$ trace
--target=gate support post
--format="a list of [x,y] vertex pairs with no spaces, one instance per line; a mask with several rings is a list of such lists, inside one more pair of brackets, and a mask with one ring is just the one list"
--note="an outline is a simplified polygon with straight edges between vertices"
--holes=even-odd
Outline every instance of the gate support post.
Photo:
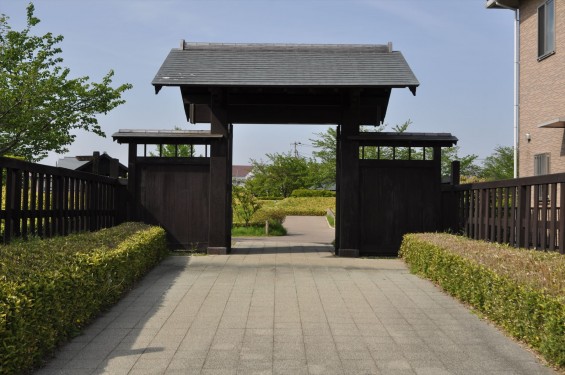
[[338,255],[346,257],[359,257],[360,216],[359,193],[360,195],[359,170],[359,142],[350,139],[350,136],[358,135],[360,123],[359,117],[360,105],[360,94],[357,90],[350,93],[348,105],[344,108],[343,121],[341,128],[338,153],[340,153],[338,159],[340,164],[338,170],[340,174],[338,179],[339,183],[339,209],[338,213],[339,217],[339,242]]
[[231,181],[229,177],[231,173],[230,142],[229,126],[227,120],[227,111],[226,111],[224,94],[222,90],[216,89],[211,93],[211,132],[214,134],[221,134],[224,136],[211,144],[210,163],[210,193],[209,200],[210,204],[209,215],[209,229],[208,254],[227,254],[231,249],[231,220],[229,217],[231,214],[231,202],[229,202],[231,195]]

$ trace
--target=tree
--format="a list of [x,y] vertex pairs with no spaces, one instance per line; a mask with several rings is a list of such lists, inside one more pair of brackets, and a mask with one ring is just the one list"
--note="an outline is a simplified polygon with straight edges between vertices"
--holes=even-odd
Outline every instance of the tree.
[[[328,128],[324,133],[315,133],[317,138],[309,140],[317,150],[313,152],[313,156],[319,161],[317,180],[322,182],[322,186],[326,185],[335,184],[336,178],[336,162],[337,128]],[[403,123],[395,125],[392,130],[396,132],[405,132],[412,123],[410,119]],[[365,157],[369,159],[374,159],[378,156],[376,147],[365,147]],[[384,130],[387,125],[375,126],[371,131],[379,132]],[[393,153],[386,149],[381,157],[386,158]],[[361,127],[360,132],[369,131],[367,127]]]
[[454,146],[452,147],[442,148],[441,161],[441,168],[442,176],[451,176],[451,162],[458,160],[460,163],[460,175],[464,177],[476,177],[480,176],[481,172],[481,167],[474,163],[479,156],[474,154],[463,156],[458,155],[460,148],[459,146]]
[[[162,148],[157,147],[155,151],[149,153],[151,157],[195,157],[195,150],[194,145],[183,144],[175,145],[167,144],[160,147]],[[181,130],[180,126],[175,128],[174,130]]]
[[315,139],[310,139],[314,148],[318,149],[311,154],[318,160],[318,166],[313,172],[320,187],[326,187],[335,183],[336,179],[336,156],[337,134],[337,128],[330,127],[323,133],[315,133],[319,137]]
[[514,172],[514,151],[512,146],[502,146],[498,145],[495,149],[493,154],[486,157],[483,163],[481,174],[481,177],[487,180],[494,180],[509,179],[513,178]]
[[182,144],[178,145],[167,144],[162,146],[160,151],[158,146],[154,152],[153,151],[148,154],[153,157],[194,157],[194,153],[195,153],[193,145]]
[[248,182],[251,191],[257,196],[264,196],[287,197],[296,189],[312,187],[312,178],[310,173],[312,161],[302,157],[297,157],[289,153],[275,153],[266,155],[270,162],[266,163],[262,161],[251,160],[253,167],[253,177]]
[[234,185],[232,188],[232,205],[233,211],[238,218],[243,221],[247,227],[256,211],[261,207],[258,201],[251,191],[247,186],[238,186]]
[[40,36],[31,35],[31,29],[41,21],[34,16],[34,6],[30,3],[27,8],[27,26],[21,31],[11,31],[7,15],[0,15],[0,155],[13,154],[34,162],[45,157],[50,150],[60,153],[68,151],[66,147],[74,141],[75,136],[70,132],[76,129],[82,129],[105,137],[95,115],[107,113],[125,101],[121,98],[121,94],[132,87],[129,83],[115,88],[110,87],[114,73],[111,69],[102,79],[101,83],[89,82],[89,77],[69,78],[70,70],[61,66],[63,59],[59,56],[62,51],[57,45],[63,40],[63,36],[55,36],[50,33]]

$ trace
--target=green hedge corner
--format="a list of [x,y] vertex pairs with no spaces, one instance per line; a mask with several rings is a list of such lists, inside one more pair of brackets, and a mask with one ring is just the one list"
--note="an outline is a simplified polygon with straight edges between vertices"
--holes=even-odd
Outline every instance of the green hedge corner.
[[98,314],[112,305],[168,253],[164,229],[138,223],[125,223],[118,226],[90,233],[84,233],[44,240],[19,241],[6,246],[0,246],[0,374],[17,374],[29,372],[35,367],[61,343],[77,335],[84,326],[95,318]]
[[490,320],[496,323],[514,337],[526,343],[541,354],[548,362],[561,368],[565,367],[565,257],[561,254],[513,248],[499,244],[473,240],[455,235],[437,233],[405,234],[400,251],[400,255],[410,267],[411,272],[424,276],[438,285],[451,295],[472,306]]

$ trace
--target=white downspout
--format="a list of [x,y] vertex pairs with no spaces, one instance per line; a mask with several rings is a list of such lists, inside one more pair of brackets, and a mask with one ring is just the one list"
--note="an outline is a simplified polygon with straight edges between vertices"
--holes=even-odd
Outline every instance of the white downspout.
[[[514,152],[514,178],[517,178],[519,174],[518,171],[519,166],[518,161],[520,140],[519,139],[519,115],[520,73],[520,19],[519,8],[516,8],[503,4],[496,0],[494,0],[494,4],[502,8],[512,10],[515,12],[514,47],[514,128],[514,142],[513,146]],[[490,0],[487,4],[492,2]]]

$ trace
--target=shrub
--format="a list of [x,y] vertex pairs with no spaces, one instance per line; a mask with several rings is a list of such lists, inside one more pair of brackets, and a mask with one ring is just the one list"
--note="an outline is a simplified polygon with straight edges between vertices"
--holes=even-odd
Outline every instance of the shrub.
[[266,220],[267,221],[272,224],[282,224],[282,223],[286,217],[286,213],[282,210],[272,207],[263,207],[257,211],[256,211],[251,221],[251,224],[258,225],[264,224]]
[[20,241],[1,248],[0,253],[0,367],[0,374],[22,373],[35,366],[60,343],[77,334],[81,328],[103,310],[117,301],[134,283],[167,254],[165,234],[163,229],[136,223],[127,223],[119,226],[91,233],[85,233],[43,240]]
[[471,305],[491,320],[498,324],[517,339],[522,340],[538,351],[550,362],[560,366],[565,366],[565,257],[559,254],[511,248],[504,245],[472,240],[447,234],[409,234],[404,236],[400,251],[401,255],[409,265],[412,272],[425,276],[441,286],[445,290],[454,296]]
[[[261,237],[266,236],[265,231],[265,224],[243,225],[234,225],[231,232],[233,237]],[[286,229],[280,223],[270,222],[269,225],[269,232],[268,236],[283,236],[287,234]]]
[[291,197],[335,197],[336,193],[334,191],[326,190],[300,189],[296,189],[291,193]]

